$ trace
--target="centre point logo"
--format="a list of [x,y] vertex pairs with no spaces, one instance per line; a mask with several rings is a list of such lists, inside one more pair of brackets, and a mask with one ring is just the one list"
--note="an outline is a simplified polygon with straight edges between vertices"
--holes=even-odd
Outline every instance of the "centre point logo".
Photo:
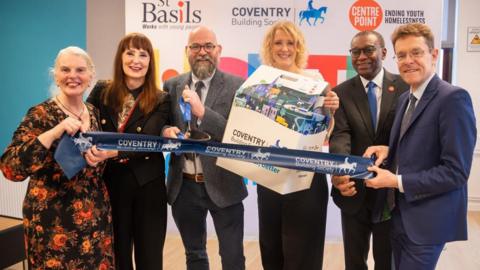
[[358,0],[350,7],[349,14],[349,18],[351,23],[353,27],[360,31],[365,31],[374,30],[379,27],[382,22],[383,18],[383,11],[380,5],[376,1],[372,0]]

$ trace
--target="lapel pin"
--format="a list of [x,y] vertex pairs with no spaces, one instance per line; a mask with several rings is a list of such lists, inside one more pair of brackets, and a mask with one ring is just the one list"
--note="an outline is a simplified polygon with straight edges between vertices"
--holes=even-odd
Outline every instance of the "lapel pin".
[[395,90],[394,86],[389,86],[388,89],[389,92],[393,92]]

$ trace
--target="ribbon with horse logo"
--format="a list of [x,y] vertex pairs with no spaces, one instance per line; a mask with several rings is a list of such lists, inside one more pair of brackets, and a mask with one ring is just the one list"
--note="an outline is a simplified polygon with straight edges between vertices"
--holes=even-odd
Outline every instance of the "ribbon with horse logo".
[[[211,141],[197,141],[185,139],[177,139],[148,135],[105,132],[90,132],[77,135],[76,139],[65,135],[61,140],[73,140],[73,144],[59,144],[62,145],[69,145],[77,148],[77,151],[69,151],[70,155],[75,152],[82,159],[81,152],[95,144],[99,149],[124,151],[153,152],[193,153],[215,157],[220,157],[267,165],[275,166],[304,171],[311,171],[319,173],[337,175],[349,175],[354,178],[361,179],[367,179],[373,177],[373,174],[366,169],[374,164],[372,159],[355,156],[334,154],[310,151],[289,149],[272,147],[264,147],[248,145],[241,145],[215,142]],[[74,166],[77,171],[73,172],[68,168],[69,164],[62,166],[62,161],[70,159],[61,155],[56,155],[56,159],[60,164],[67,175],[72,177],[80,170],[79,166]],[[56,151],[66,152],[62,149]]]

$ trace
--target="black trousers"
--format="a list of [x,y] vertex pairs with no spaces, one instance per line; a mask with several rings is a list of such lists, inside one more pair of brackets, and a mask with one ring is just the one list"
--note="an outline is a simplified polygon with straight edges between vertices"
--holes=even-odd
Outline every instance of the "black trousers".
[[388,270],[392,269],[392,251],[390,239],[391,220],[384,221],[379,223],[372,223],[372,214],[368,207],[361,207],[359,211],[353,215],[347,214],[342,211],[341,215],[342,221],[342,228],[344,248],[345,258],[345,270],[367,270],[367,260],[370,247],[370,237],[372,237],[372,243],[373,255],[375,263],[374,270]]
[[315,174],[312,184],[310,189],[285,195],[282,195],[261,186],[257,186],[259,223],[259,235],[262,263],[264,270],[313,270],[322,269],[324,248],[327,209],[328,201],[328,187],[325,175],[321,174]]
[[134,247],[135,263],[136,269],[147,270],[158,270],[163,268],[163,250],[165,239],[167,220],[167,206],[166,189],[164,179],[156,179],[140,187],[132,173],[126,166],[116,171],[117,177],[108,177],[106,181],[111,200],[113,216],[115,261],[116,269],[121,270],[133,270],[132,257],[132,247]]
[[209,265],[206,244],[207,233],[206,222],[207,213],[210,211],[219,243],[219,250],[223,270],[245,270],[245,259],[243,251],[244,219],[244,208],[242,202],[223,208],[218,207],[212,202],[207,193],[204,184],[184,179],[181,190],[176,200],[172,206],[172,214],[176,224],[180,232],[186,252],[186,260],[188,270],[209,270]]

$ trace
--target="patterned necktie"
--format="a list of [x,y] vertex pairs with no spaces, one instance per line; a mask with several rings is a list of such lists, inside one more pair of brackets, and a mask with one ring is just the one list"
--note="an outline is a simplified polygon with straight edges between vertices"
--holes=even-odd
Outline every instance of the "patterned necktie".
[[401,123],[401,127],[400,132],[401,130],[400,136],[404,136],[403,135],[410,122],[414,111],[416,106],[416,101],[417,101],[416,97],[412,94],[410,94],[409,99],[410,100],[409,105],[404,115]]
[[367,93],[370,111],[371,113],[372,125],[374,130],[376,130],[377,118],[377,98],[375,93],[375,89],[376,85],[373,81],[369,81],[367,85],[367,89],[368,89]]

